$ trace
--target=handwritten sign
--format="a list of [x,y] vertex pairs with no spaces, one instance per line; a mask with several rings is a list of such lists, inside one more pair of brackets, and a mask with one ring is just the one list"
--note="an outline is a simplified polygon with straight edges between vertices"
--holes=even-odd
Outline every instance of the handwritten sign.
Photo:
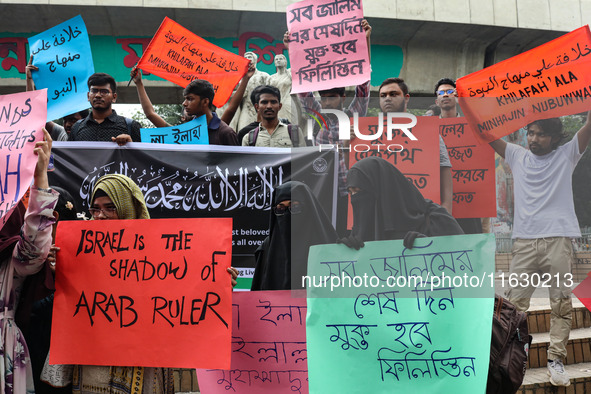
[[461,78],[457,82],[457,90],[460,97],[460,104],[480,143],[490,142],[509,134],[537,119],[542,119],[582,112],[589,109],[591,94],[591,75],[588,71],[591,65],[591,34],[587,25],[536,48]]
[[[254,253],[269,233],[269,217],[276,185],[292,180],[302,181],[314,190],[325,212],[333,212],[335,193],[334,186],[336,151],[326,150],[320,152],[313,147],[294,150],[261,148],[239,149],[221,146],[214,150],[209,146],[199,145],[151,144],[141,143],[114,149],[111,143],[62,142],[53,145],[55,171],[49,173],[50,184],[63,187],[74,196],[76,205],[85,211],[90,205],[91,193],[98,178],[106,174],[119,173],[129,176],[138,184],[143,193],[151,216],[160,218],[223,217],[232,216],[234,225],[232,266],[254,269]],[[309,163],[319,163],[316,167]]]
[[[484,393],[488,375],[494,289],[494,236],[490,234],[420,238],[412,250],[405,249],[400,241],[369,242],[358,251],[339,245],[312,246],[310,250],[308,273],[311,277],[308,289],[307,341],[310,392],[427,393]],[[330,288],[337,283],[336,279],[342,279],[344,286]],[[321,286],[321,277],[328,276],[326,287]],[[349,278],[362,285],[345,284]]]
[[47,89],[36,91],[26,92],[0,96],[0,219],[1,217],[0,228],[4,225],[14,207],[25,194],[32,181],[37,161],[37,157],[33,151],[36,142],[44,139],[42,130],[46,121],[46,113]]
[[226,269],[230,266],[232,222],[229,218],[165,219],[60,222],[58,227],[56,244],[60,245],[60,268],[56,273],[56,287],[51,344],[51,363],[66,364],[194,368],[226,368],[230,367],[231,307],[231,281]]
[[140,130],[142,143],[143,142],[170,144],[200,144],[205,145],[209,144],[208,131],[208,127],[205,115],[203,115],[190,121],[176,126],[157,128],[141,128]]
[[465,118],[454,118],[438,119],[439,123],[439,133],[446,144],[452,168],[453,196],[453,214],[455,218],[469,218],[492,217],[496,216],[496,199],[495,160],[494,151],[488,144],[480,145]]
[[440,197],[439,142],[437,131],[437,120],[431,117],[418,117],[416,126],[407,130],[418,139],[413,140],[400,130],[393,130],[389,141],[387,131],[387,123],[385,119],[380,129],[379,117],[359,118],[359,130],[362,135],[382,135],[378,139],[367,141],[356,138],[351,141],[349,161],[351,167],[358,161],[366,157],[375,156],[383,158],[392,164],[406,176],[408,180],[416,186],[424,197],[439,203]]
[[291,291],[236,292],[233,297],[232,361],[230,370],[197,369],[197,373],[200,389],[204,393],[224,393],[230,391],[237,393],[308,393],[307,353],[306,348],[306,299],[303,290],[298,298],[293,298]]
[[215,91],[213,106],[222,107],[230,97],[235,86],[246,73],[249,64],[249,60],[218,47],[201,38],[167,17],[166,16],[138,63],[138,67],[143,70],[159,76],[184,88],[194,79],[204,79],[212,83]]
[[365,33],[361,25],[363,18],[363,12],[361,0],[307,0],[291,4],[287,8],[287,23],[290,34],[290,40],[289,51],[293,84],[292,93],[306,92],[333,88],[337,87],[361,84],[369,80],[371,76],[368,51]]
[[89,107],[87,96],[87,78],[94,73],[94,68],[88,33],[82,17],[79,15],[73,18],[39,34],[29,38],[30,55],[34,57],[34,63],[40,70],[32,73],[33,79],[37,88],[48,88],[47,120],[53,120],[79,111]]

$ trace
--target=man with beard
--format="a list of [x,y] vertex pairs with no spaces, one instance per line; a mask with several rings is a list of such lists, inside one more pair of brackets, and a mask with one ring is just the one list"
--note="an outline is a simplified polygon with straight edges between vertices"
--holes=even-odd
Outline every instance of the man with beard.
[[117,87],[113,77],[104,73],[95,73],[89,77],[87,84],[89,89],[88,98],[92,108],[91,113],[85,118],[75,123],[71,131],[69,138],[70,141],[113,141],[120,145],[123,145],[128,142],[141,142],[140,130],[141,126],[137,121],[118,115],[112,108],[112,103],[116,102],[117,95],[116,91]]
[[[410,98],[409,89],[404,80],[400,78],[387,78],[380,86],[379,90],[380,108],[383,113],[407,112],[407,106]],[[441,204],[451,215],[452,209],[453,190],[452,183],[451,165],[446,147],[440,135],[439,137],[440,159],[440,196]]]
[[567,386],[571,383],[563,364],[567,356],[566,345],[569,339],[572,320],[572,301],[571,297],[572,277],[571,269],[574,262],[571,238],[582,237],[574,206],[572,186],[572,174],[591,139],[591,112],[589,112],[585,124],[570,141],[559,147],[560,143],[566,136],[559,118],[537,120],[526,126],[529,149],[499,139],[489,143],[510,167],[514,181],[514,215],[512,259],[510,267],[510,277],[520,278],[516,286],[507,290],[507,297],[520,311],[527,311],[535,288],[530,281],[533,275],[549,275],[551,281],[542,287],[548,287],[551,307],[550,332],[550,344],[547,352],[549,381],[556,386]]
[[244,136],[242,140],[242,146],[274,147],[289,148],[306,146],[306,142],[303,134],[297,126],[283,123],[278,117],[279,112],[282,107],[281,101],[281,92],[275,86],[265,85],[256,88],[255,103],[255,108],[261,121],[258,127],[257,127]]

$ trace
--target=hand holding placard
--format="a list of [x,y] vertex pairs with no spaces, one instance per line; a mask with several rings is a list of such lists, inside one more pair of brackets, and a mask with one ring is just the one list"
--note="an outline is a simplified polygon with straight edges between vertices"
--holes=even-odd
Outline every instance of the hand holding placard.
[[[229,368],[231,314],[231,280],[227,271],[231,258],[231,219],[149,219],[145,220],[71,222],[60,223],[56,245],[60,246],[52,335],[51,363],[63,364],[106,365],[139,365],[148,367]],[[144,345],[148,340],[152,346],[146,350]],[[175,338],[174,345],[170,341],[171,336]]]

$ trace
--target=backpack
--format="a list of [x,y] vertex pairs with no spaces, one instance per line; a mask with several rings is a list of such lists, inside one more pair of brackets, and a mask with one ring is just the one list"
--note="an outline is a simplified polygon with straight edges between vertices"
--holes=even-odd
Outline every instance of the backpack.
[[[298,147],[299,145],[299,134],[297,128],[294,133],[292,130],[292,124],[287,125],[288,129],[288,133],[292,142],[292,146],[294,147]],[[250,146],[254,146],[256,145],[256,141],[260,130],[260,126],[259,126],[249,132],[248,135],[248,145]]]
[[516,393],[522,383],[525,373],[529,349],[532,339],[528,329],[526,313],[520,311],[506,299],[496,295],[493,319],[489,369],[486,394],[507,394]]

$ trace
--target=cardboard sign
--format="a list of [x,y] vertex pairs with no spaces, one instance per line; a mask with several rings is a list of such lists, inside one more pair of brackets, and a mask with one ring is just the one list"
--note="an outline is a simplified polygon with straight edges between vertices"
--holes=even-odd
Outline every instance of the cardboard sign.
[[88,33],[82,17],[79,15],[39,34],[29,38],[30,55],[34,56],[33,64],[40,69],[32,74],[36,88],[48,88],[47,117],[48,121],[56,119],[80,111],[89,107],[87,96],[87,78],[94,73],[94,67]]
[[538,119],[543,119],[587,111],[591,106],[591,75],[589,71],[591,64],[591,34],[587,25],[536,48],[461,78],[457,82],[457,90],[461,107],[465,116],[471,125],[479,142],[485,143],[499,139]]
[[[359,118],[358,129],[361,134],[368,135],[382,135],[378,138],[370,141],[365,141],[355,138],[350,142],[349,163],[349,169],[358,161],[371,156],[381,157],[392,164],[407,177],[408,181],[414,184],[425,198],[440,204],[440,177],[439,154],[439,140],[436,132],[437,124],[436,120],[429,117],[418,117],[416,126],[407,130],[418,139],[413,140],[400,130],[392,130],[392,139],[388,140],[386,115],[384,116],[382,130],[379,126],[379,117],[371,117]],[[347,229],[353,229],[353,212],[349,198],[348,208]]]
[[[413,140],[400,130],[393,130],[391,140],[387,140],[387,123],[384,119],[383,132],[379,139],[364,141],[356,138],[351,141],[349,163],[349,169],[358,161],[370,156],[375,156],[383,158],[392,164],[408,178],[419,190],[424,197],[432,200],[436,203],[440,203],[440,184],[439,139],[437,132],[437,120],[431,117],[418,117],[416,126],[408,129],[417,139]],[[359,130],[362,134],[369,135],[379,134],[379,117],[374,117],[359,118]]]
[[230,266],[231,254],[232,220],[228,218],[208,219],[194,219],[100,220],[59,222],[56,244],[60,246],[54,306],[50,358],[51,364],[68,364],[192,368],[226,368],[230,367],[231,309],[231,278],[226,269]]
[[290,34],[290,41],[289,50],[293,83],[292,93],[308,92],[344,86],[359,85],[369,80],[371,76],[369,57],[365,33],[361,25],[363,18],[363,12],[361,0],[307,0],[291,4],[287,7],[287,23]]
[[209,145],[208,131],[208,127],[205,115],[203,115],[190,121],[176,126],[157,128],[141,128],[140,130],[142,142],[171,144],[192,145]]
[[230,370],[211,369],[207,370],[197,369],[197,375],[201,392],[210,394],[231,392],[258,394],[262,393],[277,394],[308,393],[308,381],[306,339],[306,300],[304,291],[298,298],[294,298],[291,291],[259,291],[235,293],[233,298],[232,361]]
[[43,139],[42,129],[46,122],[47,112],[47,89],[0,96],[0,229],[4,224],[14,207],[27,191],[32,182],[38,156],[34,153],[35,143]]
[[466,119],[460,116],[459,118],[434,119],[439,120],[439,133],[443,138],[447,148],[452,168],[453,196],[453,217],[458,218],[496,217],[495,152],[488,144],[483,145],[479,144]]
[[368,393],[484,393],[488,375],[494,295],[494,237],[491,233],[427,238],[418,238],[412,250],[404,248],[402,241],[367,242],[358,252],[343,245],[324,245],[310,247],[308,271],[310,278],[307,287],[308,296],[307,335],[310,392],[323,393],[363,392]]
[[211,82],[216,93],[212,104],[217,107],[223,106],[230,97],[235,86],[246,73],[249,65],[249,60],[225,50],[208,42],[167,17],[166,16],[138,63],[138,68],[161,77],[184,88],[194,79],[203,79]]

